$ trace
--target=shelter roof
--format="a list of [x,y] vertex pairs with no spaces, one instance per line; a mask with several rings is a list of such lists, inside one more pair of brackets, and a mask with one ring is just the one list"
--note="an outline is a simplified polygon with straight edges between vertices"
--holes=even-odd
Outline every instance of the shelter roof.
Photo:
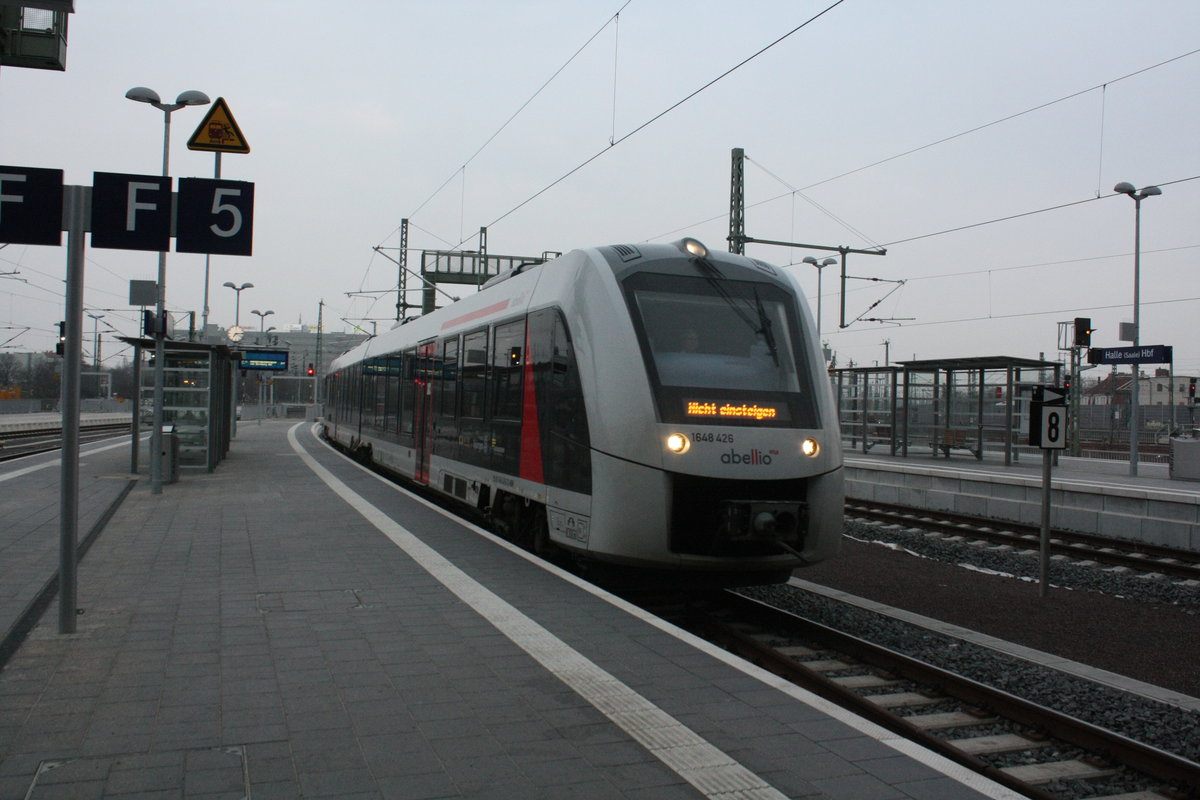
[[1051,368],[1061,366],[1059,362],[1004,356],[986,356],[980,357],[916,360],[896,362],[909,371],[962,370],[971,370],[1006,369],[1010,367],[1035,369],[1042,368]]

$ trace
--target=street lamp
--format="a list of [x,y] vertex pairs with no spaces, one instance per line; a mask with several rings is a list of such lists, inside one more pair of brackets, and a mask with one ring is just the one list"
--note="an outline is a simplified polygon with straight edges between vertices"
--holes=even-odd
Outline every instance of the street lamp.
[[232,282],[228,281],[222,285],[233,289],[237,294],[237,298],[235,306],[235,326],[240,327],[240,294],[243,290],[254,287],[254,284],[248,282],[244,283],[239,286]]
[[[1148,197],[1162,195],[1161,189],[1156,186],[1146,186],[1139,190],[1127,182],[1120,182],[1114,188],[1114,192],[1127,195],[1135,201],[1135,237],[1133,315],[1133,339],[1132,344],[1136,347],[1140,345],[1140,210],[1142,200]],[[1139,389],[1140,378],[1137,363],[1131,365],[1132,377],[1130,425],[1130,476],[1138,476],[1138,435],[1140,428]]]
[[[154,495],[162,492],[162,436],[164,397],[165,321],[166,250],[159,252],[156,309],[154,388],[153,427],[151,433],[150,456],[151,490]],[[174,104],[164,104],[154,90],[139,86],[126,91],[126,98],[152,106],[164,112],[164,127],[162,172],[163,178],[169,175],[170,114],[187,106],[209,104],[211,99],[202,92],[190,89],[179,94]]]
[[260,333],[265,333],[265,318],[276,313],[272,310],[262,311],[255,309],[250,312],[255,315],[259,316],[260,320]]
[[826,267],[837,263],[836,258],[828,257],[819,261],[815,257],[807,256],[802,261],[817,268],[818,272],[817,320],[817,331],[819,340],[821,332],[821,318],[822,291],[821,287],[823,270]]

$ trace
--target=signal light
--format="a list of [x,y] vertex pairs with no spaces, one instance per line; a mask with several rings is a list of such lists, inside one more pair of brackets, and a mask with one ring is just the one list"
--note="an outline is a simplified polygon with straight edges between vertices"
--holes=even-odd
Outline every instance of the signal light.
[[1196,399],[1197,381],[1196,378],[1189,378],[1189,398],[1193,403]]
[[310,378],[315,375],[315,370],[314,365],[310,363],[307,368],[307,374]]
[[63,356],[65,352],[65,339],[66,341],[65,321],[61,321],[57,323],[59,331],[58,338],[56,345],[56,355]]
[[1074,319],[1074,346],[1085,347],[1090,346],[1091,340],[1091,335],[1093,331],[1091,319],[1079,317]]

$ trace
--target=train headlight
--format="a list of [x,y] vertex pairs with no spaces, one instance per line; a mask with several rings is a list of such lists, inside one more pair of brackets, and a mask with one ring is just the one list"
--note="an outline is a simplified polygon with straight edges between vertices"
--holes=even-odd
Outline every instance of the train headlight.
[[708,254],[708,249],[704,244],[694,238],[686,237],[678,242],[677,245],[680,249],[692,256],[700,258],[706,258]]
[[809,457],[816,457],[820,451],[820,445],[818,441],[812,438],[807,438],[802,441],[800,448],[802,454]]
[[688,436],[678,433],[672,433],[667,436],[665,442],[666,447],[671,453],[680,454],[687,452],[690,447],[690,441]]

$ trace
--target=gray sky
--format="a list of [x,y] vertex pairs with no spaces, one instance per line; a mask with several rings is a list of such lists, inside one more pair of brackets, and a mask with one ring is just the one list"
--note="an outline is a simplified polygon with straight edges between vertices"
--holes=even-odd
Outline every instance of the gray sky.
[[[78,0],[70,24],[66,73],[0,67],[0,164],[65,169],[67,183],[91,185],[93,171],[155,174],[161,169],[162,113],[123,98],[131,86],[147,85],[169,101],[186,88],[225,98],[253,152],[223,157],[223,177],[256,182],[254,256],[212,258],[211,322],[233,324],[234,294],[223,282],[254,283],[242,296],[242,325],[258,327],[250,309],[275,310],[267,324],[313,323],[324,298],[327,330],[388,325],[394,315],[396,268],[371,248],[397,246],[400,218],[412,218],[411,248],[474,247],[479,227],[489,226],[489,253],[525,255],[601,244],[699,238],[713,248],[726,248],[731,148],[746,150],[747,234],[761,238],[860,248],[886,245],[886,257],[850,256],[850,275],[905,282],[850,281],[845,314],[905,321],[857,322],[840,331],[837,267],[823,272],[823,330],[841,365],[883,363],[887,339],[892,360],[993,355],[1058,358],[1058,322],[1090,315],[1098,345],[1118,345],[1118,322],[1132,320],[1134,203],[1111,192],[1118,181],[1162,185],[1164,195],[1144,201],[1142,220],[1142,343],[1174,345],[1177,373],[1200,374],[1200,51],[1200,4],[1193,1],[847,0],[672,110],[682,100],[826,8],[830,1],[600,0],[253,2],[215,4],[134,0]],[[0,327],[27,327],[5,350],[50,350],[61,311],[66,249],[12,245],[0,251],[0,293]],[[85,304],[124,334],[137,330],[127,299],[128,280],[155,278],[155,254],[88,248]],[[186,108],[172,115],[172,175],[212,177],[214,156],[184,147],[205,109]],[[200,311],[204,256],[171,253],[168,264],[168,308]],[[816,308],[817,273],[800,259],[829,253],[752,245],[747,254],[795,269]],[[120,361],[120,350],[105,347],[106,363]]]

